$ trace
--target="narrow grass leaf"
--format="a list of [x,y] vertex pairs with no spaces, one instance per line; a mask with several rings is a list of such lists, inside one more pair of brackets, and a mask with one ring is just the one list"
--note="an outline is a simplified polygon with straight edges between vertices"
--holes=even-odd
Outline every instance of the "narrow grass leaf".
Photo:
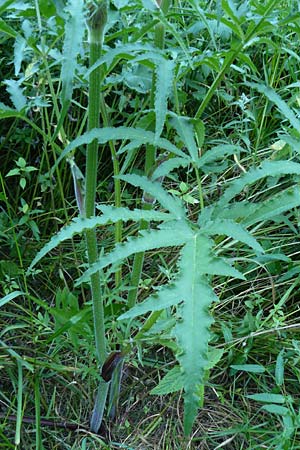
[[22,358],[17,352],[9,347],[4,341],[0,340],[0,345],[11,357],[16,359],[16,361],[18,361],[27,369],[33,373],[34,371],[34,366],[27,361]]
[[238,371],[242,371],[252,373],[263,373],[265,372],[265,368],[263,366],[255,364],[243,364],[241,365],[231,365],[230,367]]
[[18,34],[13,28],[9,25],[1,18],[0,19],[0,32],[4,33],[10,36],[10,37],[17,38]]
[[17,297],[24,295],[25,295],[25,293],[21,291],[15,291],[9,294],[0,299],[0,307],[4,306],[4,305]]
[[275,381],[277,386],[282,386],[284,382],[284,357],[283,359],[284,350],[281,350],[277,357],[276,361],[275,372]]
[[270,101],[274,103],[283,115],[298,132],[300,132],[300,122],[299,120],[293,111],[283,99],[270,87],[262,84],[256,83],[244,83],[248,86],[252,88],[265,95]]
[[260,402],[267,403],[272,403],[281,404],[285,403],[286,400],[284,396],[280,394],[264,393],[259,393],[257,394],[247,395],[247,398]]
[[170,96],[173,81],[174,71],[174,62],[170,60],[166,60],[165,58],[161,58],[156,65],[155,74],[156,74],[155,87],[155,100],[154,104],[156,117],[155,136],[155,141],[159,138],[162,132],[164,126],[167,110],[167,105],[169,94]]
[[18,374],[17,395],[17,413],[16,422],[15,441],[15,445],[18,447],[21,441],[21,433],[23,405],[23,370],[22,363],[18,358],[17,361]]
[[36,449],[39,449],[43,450],[42,438],[41,427],[41,409],[40,388],[40,377],[36,374],[35,378],[34,379],[34,392],[35,414],[35,425],[36,431],[35,429],[36,439]]

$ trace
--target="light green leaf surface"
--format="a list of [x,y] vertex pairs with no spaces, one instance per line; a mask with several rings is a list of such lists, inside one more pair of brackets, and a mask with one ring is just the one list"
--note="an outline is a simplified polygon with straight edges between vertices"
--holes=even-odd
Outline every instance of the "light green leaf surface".
[[61,72],[62,90],[62,104],[68,103],[71,99],[73,90],[73,80],[77,64],[78,57],[82,44],[83,37],[85,29],[85,23],[84,4],[83,0],[69,0],[67,7],[65,8],[67,19],[65,26],[65,35],[63,49],[63,56]]
[[26,97],[23,94],[23,88],[21,88],[20,83],[16,80],[5,80],[5,84],[7,85],[7,91],[9,94],[12,102],[17,111],[20,111],[26,107],[27,101]]
[[118,208],[107,206],[102,206],[98,208],[102,211],[103,215],[89,218],[84,218],[80,217],[76,218],[69,224],[63,227],[58,233],[54,235],[48,243],[39,251],[27,270],[29,271],[49,252],[58,246],[62,242],[73,237],[76,234],[82,233],[85,229],[91,229],[97,226],[104,225],[110,222],[114,223],[120,220],[125,221],[133,220],[134,221],[144,220],[149,221],[155,221],[170,220],[174,218],[171,215],[153,210],[149,211],[143,210],[130,210],[126,208]]
[[175,197],[170,194],[163,188],[159,182],[154,182],[150,180],[146,177],[139,176],[134,174],[126,175],[119,176],[119,178],[130,183],[131,184],[142,189],[156,199],[165,209],[169,210],[176,219],[180,220],[186,217],[185,212],[182,203],[179,198]]
[[157,386],[150,391],[150,394],[155,395],[164,395],[181,390],[184,386],[184,382],[181,371],[180,366],[177,365],[167,372],[167,373]]
[[136,253],[170,246],[179,246],[184,244],[188,238],[186,230],[176,227],[176,222],[171,229],[144,231],[140,237],[134,238],[130,238],[123,244],[119,244],[109,253],[103,256],[94,264],[77,280],[76,285],[89,280],[90,276],[95,273],[111,264],[113,264],[126,258]]
[[221,235],[225,235],[231,237],[236,240],[244,243],[255,250],[255,251],[263,253],[264,251],[260,244],[257,241],[248,231],[244,229],[242,225],[232,220],[220,219],[221,220],[216,219],[215,221],[211,221],[206,223],[205,227],[202,227],[202,231],[206,232],[209,235],[214,235],[216,234]]
[[149,144],[156,145],[178,156],[186,157],[186,155],[168,140],[163,138],[155,139],[155,133],[138,128],[126,127],[120,126],[122,127],[107,127],[94,129],[85,133],[71,142],[63,151],[55,164],[52,168],[52,172],[64,157],[68,155],[71,151],[78,147],[90,143],[96,138],[101,145],[112,140],[130,140],[135,141],[138,146]]
[[[185,298],[178,311],[181,317],[174,329],[174,333],[181,351],[177,356],[183,372],[184,388],[184,428],[185,434],[189,434],[198,411],[200,398],[200,386],[204,381],[204,374],[208,361],[208,344],[210,337],[210,326],[213,320],[209,312],[209,307],[217,298],[208,283],[204,274],[207,271],[203,268],[208,265],[211,257],[211,243],[207,238],[198,234],[191,240],[186,245],[183,249],[179,266],[182,275],[182,285],[185,290]],[[198,264],[200,260],[203,264]]]
[[12,300],[13,300],[17,297],[24,295],[25,295],[25,293],[21,291],[15,291],[6,295],[0,299],[0,307],[4,306],[4,305]]
[[186,117],[174,116],[170,120],[170,122],[180,137],[183,143],[187,148],[190,155],[192,161],[195,162],[199,160],[198,148],[195,141],[193,124],[191,122],[190,118]]
[[286,399],[283,395],[279,394],[265,393],[256,393],[258,394],[247,395],[247,397],[251,399],[259,402],[268,403],[272,403],[281,404],[285,403]]
[[231,365],[230,367],[234,369],[239,371],[243,371],[253,373],[263,373],[265,372],[265,368],[263,366],[255,364],[244,364],[240,365]]
[[155,89],[155,102],[154,104],[156,117],[155,136],[155,141],[159,138],[162,132],[164,125],[166,115],[167,111],[167,105],[169,94],[170,96],[173,80],[173,74],[175,65],[173,61],[162,58],[156,65],[155,76],[156,74]]
[[175,157],[162,162],[154,172],[152,177],[154,180],[167,175],[173,170],[180,167],[185,167],[189,165],[192,161],[190,157],[186,155],[186,157],[185,158],[181,157]]
[[271,176],[271,177],[287,175],[288,174],[300,174],[300,164],[294,162],[283,160],[285,161],[264,161],[259,167],[250,169],[249,171],[241,176],[231,183],[229,187],[225,192],[220,199],[218,203],[223,206],[229,202],[247,186],[252,184],[265,177]]

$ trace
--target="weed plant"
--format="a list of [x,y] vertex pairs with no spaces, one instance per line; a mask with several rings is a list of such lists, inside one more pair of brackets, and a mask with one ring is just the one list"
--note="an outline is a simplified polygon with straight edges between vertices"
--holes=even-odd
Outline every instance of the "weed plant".
[[1,74],[0,106],[1,142],[0,282],[1,354],[1,443],[3,448],[70,449],[219,449],[299,449],[299,365],[300,351],[298,311],[299,305],[298,219],[300,202],[299,179],[299,4],[294,1],[163,1],[115,0],[110,2],[5,0],[0,4]]

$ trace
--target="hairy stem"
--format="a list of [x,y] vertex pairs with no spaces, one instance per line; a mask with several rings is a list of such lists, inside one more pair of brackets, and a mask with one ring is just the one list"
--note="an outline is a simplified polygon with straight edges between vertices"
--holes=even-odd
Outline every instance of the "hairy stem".
[[[96,352],[98,363],[102,365],[106,357],[106,345],[104,319],[104,311],[101,288],[100,277],[100,272],[91,275],[91,289],[93,304],[93,311]],[[90,8],[90,16],[88,21],[90,45],[90,67],[101,57],[104,28],[107,18],[107,8],[106,1],[102,1],[95,10],[94,6]],[[85,207],[86,217],[89,218],[95,214],[95,203],[98,163],[98,143],[96,139],[87,145],[86,164],[86,188]],[[89,82],[88,128],[88,131],[99,127],[100,105],[101,66],[90,73]],[[93,264],[97,259],[98,255],[96,231],[93,229],[86,231],[86,241],[89,265]]]

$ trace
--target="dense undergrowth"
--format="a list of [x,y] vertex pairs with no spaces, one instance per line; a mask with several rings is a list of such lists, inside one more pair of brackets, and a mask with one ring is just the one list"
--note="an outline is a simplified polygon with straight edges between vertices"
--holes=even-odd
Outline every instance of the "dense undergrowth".
[[[300,189],[299,141],[300,137],[299,54],[300,13],[297,1],[162,1],[160,7],[151,0],[113,0],[109,5],[101,56],[90,69],[88,58],[91,38],[86,27],[94,7],[82,1],[5,1],[0,2],[1,75],[0,98],[1,139],[0,284],[1,411],[0,440],[1,448],[72,449],[300,449],[299,368],[299,275],[298,248]],[[96,199],[86,208],[90,174],[85,158],[91,144],[98,148]],[[99,257],[93,259],[83,234],[97,238]],[[91,121],[91,103],[99,97],[99,126]],[[101,281],[100,295],[90,294],[90,274]],[[101,420],[98,415],[110,387],[100,433],[94,432]],[[91,91],[92,75],[97,73],[98,95]],[[96,319],[103,313],[103,328]]]

